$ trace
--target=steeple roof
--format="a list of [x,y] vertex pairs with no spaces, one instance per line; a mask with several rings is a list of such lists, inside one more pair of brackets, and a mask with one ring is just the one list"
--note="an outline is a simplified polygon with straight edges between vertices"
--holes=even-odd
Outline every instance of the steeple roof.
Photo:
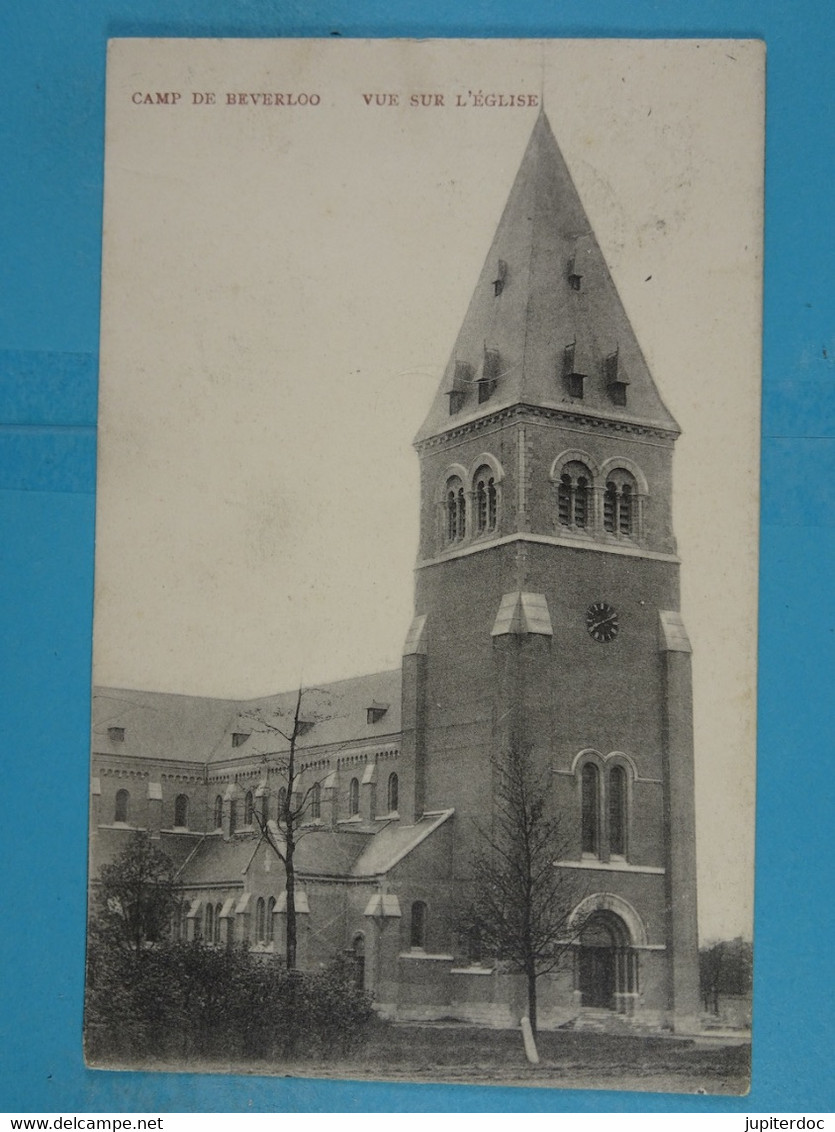
[[540,112],[438,391],[416,443],[513,404],[524,403],[679,431],[657,390],[621,302],[587,216],[544,112]]

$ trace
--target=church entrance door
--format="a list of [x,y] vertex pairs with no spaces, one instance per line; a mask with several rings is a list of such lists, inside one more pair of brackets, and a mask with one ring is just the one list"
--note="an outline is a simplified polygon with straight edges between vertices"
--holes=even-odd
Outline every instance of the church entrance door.
[[582,1005],[588,1007],[614,1009],[615,973],[614,950],[609,947],[582,946],[580,953],[580,988]]
[[635,958],[629,944],[628,930],[622,920],[612,912],[600,911],[590,916],[581,933],[578,961],[578,986],[583,1007],[614,1010],[624,1010],[625,997],[633,992],[635,985]]

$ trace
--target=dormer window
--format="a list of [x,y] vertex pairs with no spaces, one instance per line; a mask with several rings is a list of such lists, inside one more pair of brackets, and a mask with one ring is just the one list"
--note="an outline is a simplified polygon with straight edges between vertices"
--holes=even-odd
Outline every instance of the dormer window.
[[497,275],[493,282],[494,297],[497,297],[501,295],[504,289],[507,273],[507,264],[503,259],[498,259]]
[[461,410],[464,404],[467,387],[472,381],[472,367],[469,363],[458,360],[455,364],[452,389],[448,392],[449,400],[449,414],[453,415]]
[[575,257],[572,256],[567,265],[567,279],[571,288],[576,291],[581,290],[582,275],[577,272],[575,264]]
[[584,375],[573,373],[567,376],[567,390],[570,397],[577,399],[583,399],[584,393]]
[[485,348],[482,375],[478,382],[478,403],[483,403],[487,401],[495,390],[500,371],[500,356],[498,350]]
[[604,366],[607,388],[610,398],[616,406],[625,406],[627,402],[627,387],[629,382],[619,360],[619,352],[617,349],[605,358]]
[[577,355],[576,341],[565,347],[563,359],[563,380],[566,391],[570,397],[583,400],[585,374],[580,371]]
[[389,705],[373,702],[367,709],[367,724],[375,724],[381,721],[388,711]]
[[107,728],[108,737],[111,742],[117,743],[124,742],[125,736],[125,727],[112,726]]
[[232,747],[235,748],[242,746],[250,736],[250,733],[245,733],[237,732],[232,734]]
[[309,720],[299,719],[296,728],[296,733],[297,737],[307,734],[315,725],[315,720]]

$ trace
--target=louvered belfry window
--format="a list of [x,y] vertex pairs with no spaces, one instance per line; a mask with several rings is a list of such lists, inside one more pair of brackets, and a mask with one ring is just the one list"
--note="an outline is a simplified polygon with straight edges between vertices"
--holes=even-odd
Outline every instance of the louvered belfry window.
[[497,523],[497,490],[492,469],[488,466],[484,466],[477,471],[475,477],[475,490],[476,520],[478,533],[483,533],[495,531]]
[[584,464],[577,461],[570,461],[563,469],[557,488],[558,524],[563,527],[584,530],[589,526],[591,506],[591,474]]
[[604,529],[607,533],[630,537],[636,534],[636,483],[631,473],[622,468],[612,471],[607,480],[604,496],[603,511],[603,521]]
[[445,500],[445,536],[447,542],[459,541],[465,537],[466,529],[466,502],[463,484],[457,476],[451,476],[447,482]]

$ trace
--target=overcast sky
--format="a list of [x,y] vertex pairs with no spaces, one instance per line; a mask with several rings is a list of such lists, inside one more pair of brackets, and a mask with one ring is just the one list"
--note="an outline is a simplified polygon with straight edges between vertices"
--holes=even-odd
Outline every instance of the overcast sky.
[[[682,562],[682,609],[694,648],[701,934],[705,938],[751,932],[762,183],[762,56],[757,45],[726,41],[401,43],[336,41],[122,41],[111,48],[108,107],[94,679],[105,685],[241,697],[397,666],[411,611],[418,514],[418,466],[411,444],[433,397],[538,112],[535,107],[478,105],[483,94],[540,95],[660,391],[683,430],[675,458],[675,522]],[[230,105],[228,93],[304,95],[319,105]],[[442,95],[443,105],[411,107],[411,94]],[[398,105],[378,106],[370,94],[397,95]],[[157,92],[179,92],[179,100],[159,105]]]

